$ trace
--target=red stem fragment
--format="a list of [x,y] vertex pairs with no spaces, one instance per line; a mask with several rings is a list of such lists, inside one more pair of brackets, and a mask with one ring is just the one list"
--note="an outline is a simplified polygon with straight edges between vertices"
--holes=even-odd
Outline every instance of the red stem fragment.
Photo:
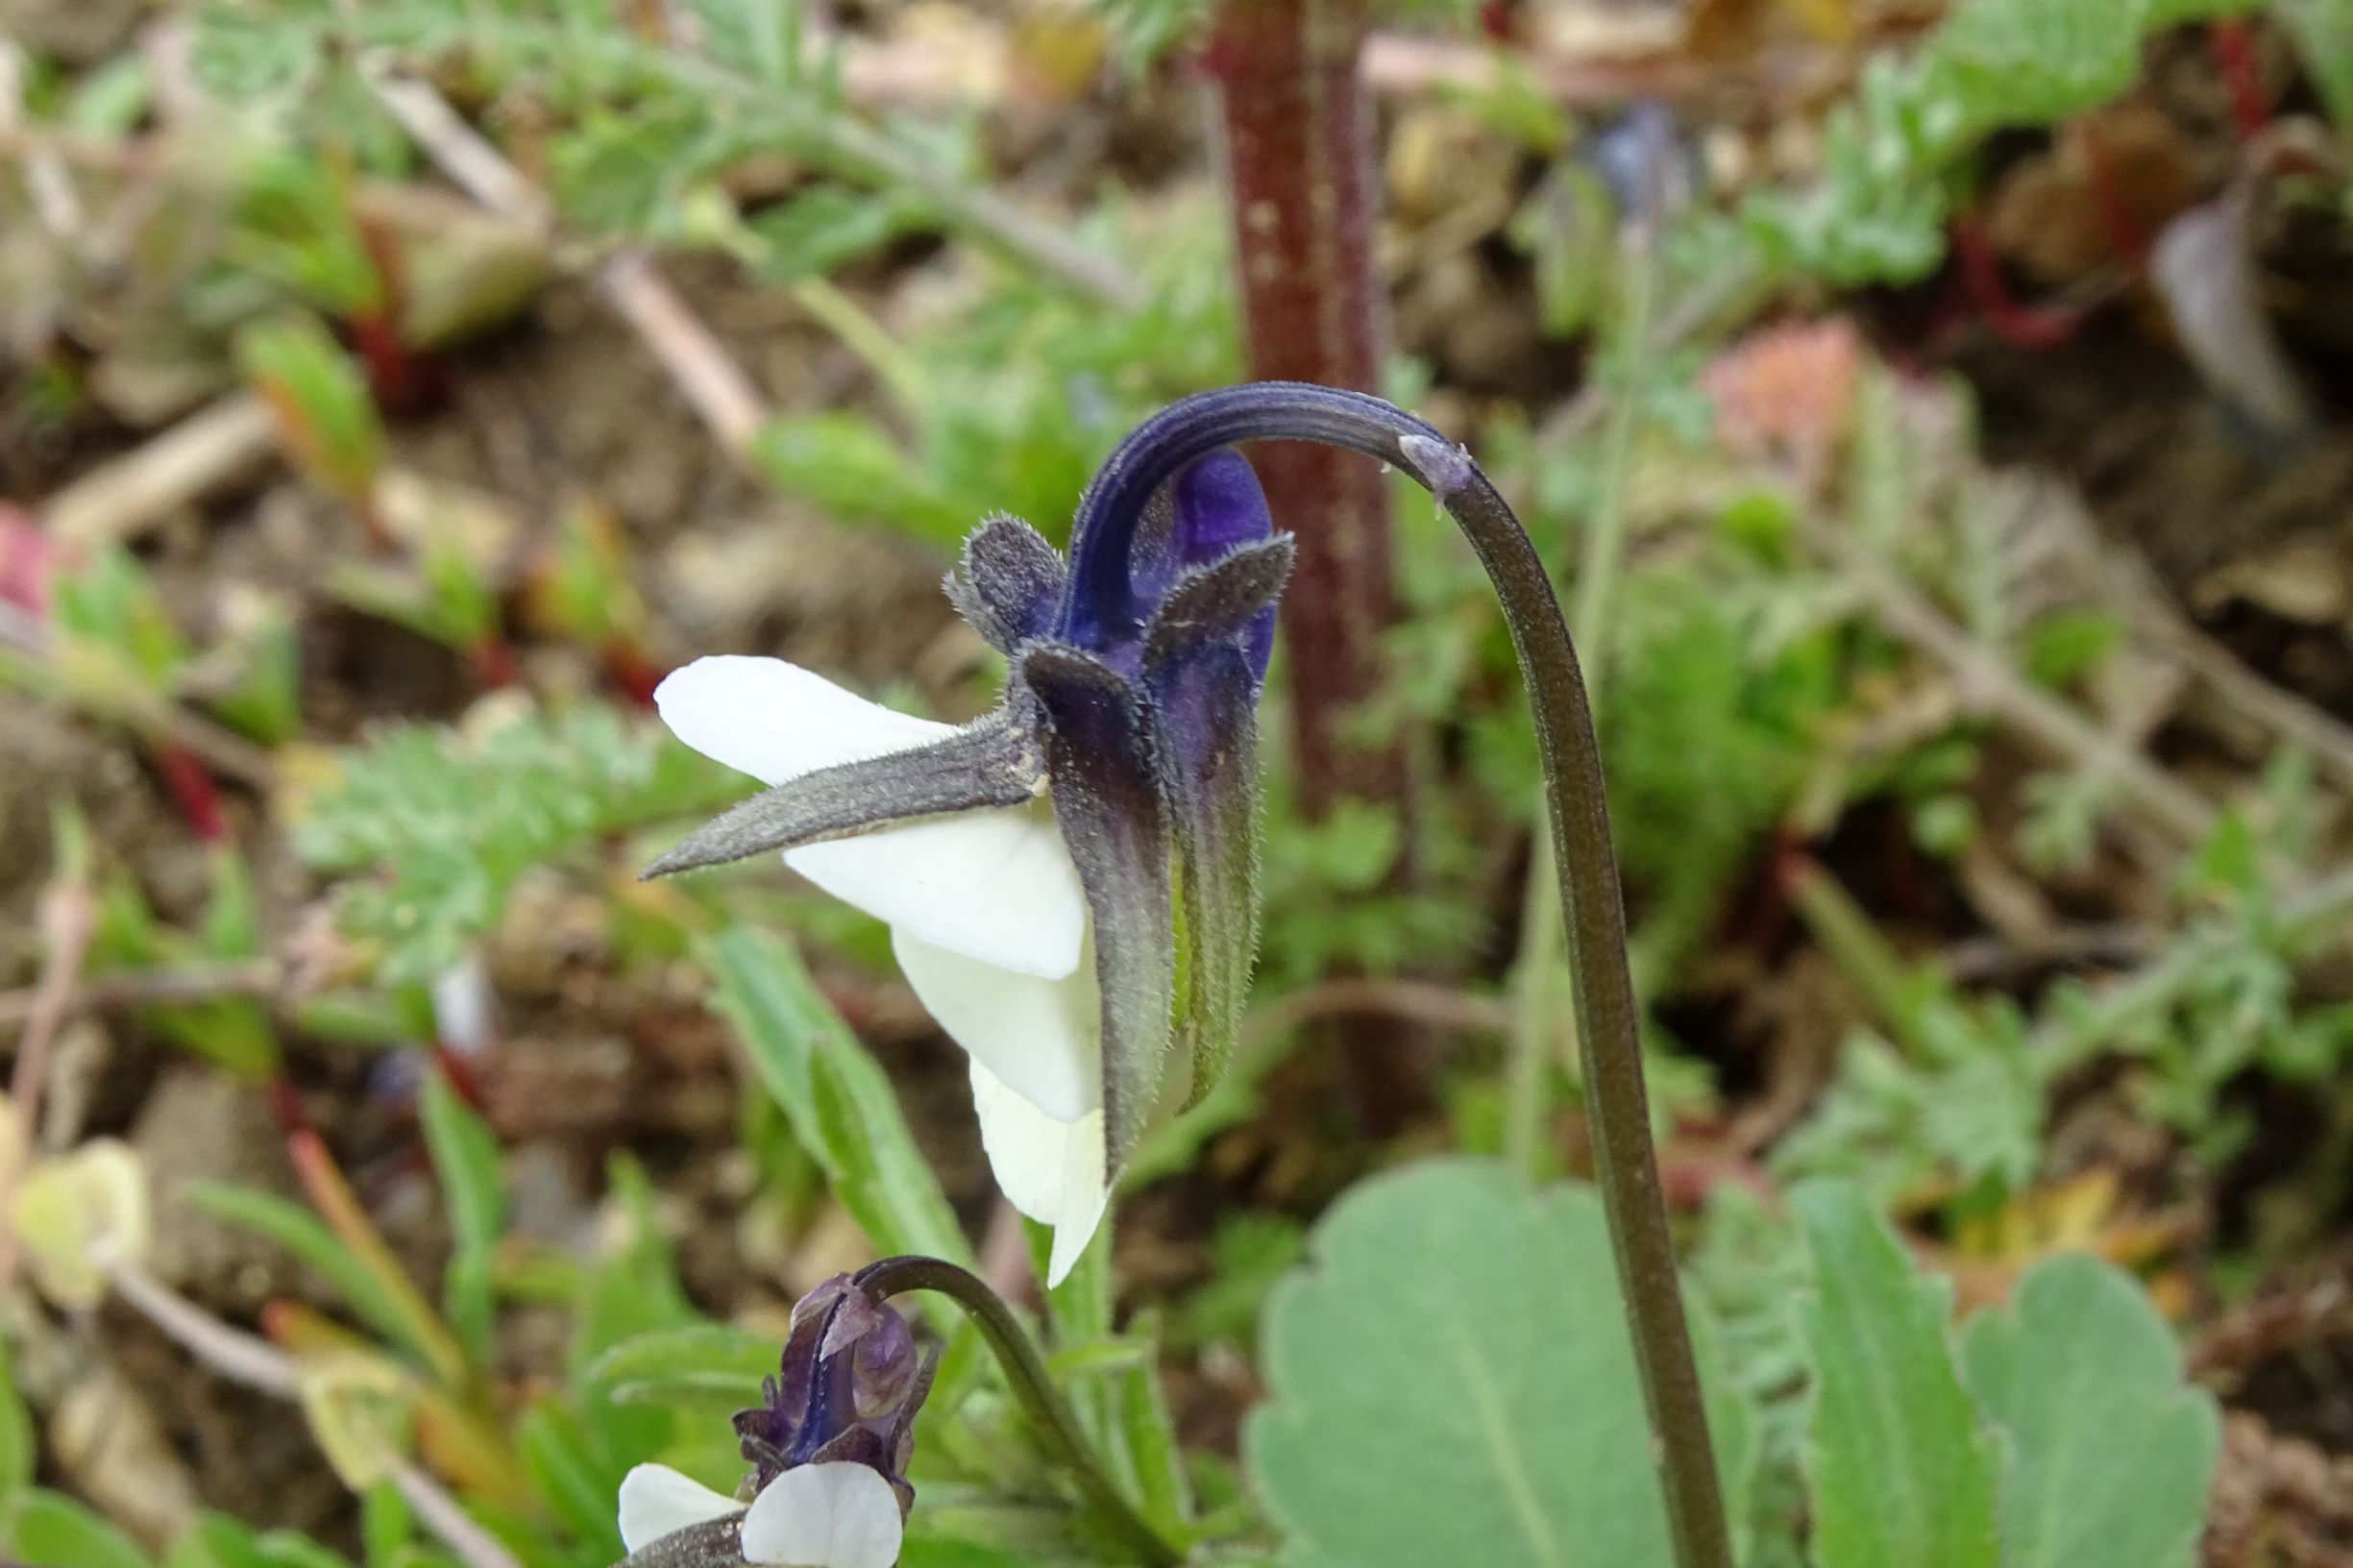
[[666,673],[641,647],[624,638],[609,642],[603,651],[607,674],[630,700],[641,707],[650,708],[653,704],[653,694]]
[[2105,139],[2097,126],[2089,119],[2076,121],[2071,130],[2083,151],[2091,192],[2108,243],[2119,258],[2137,274],[2145,267],[2152,243],[2149,233],[2127,203]]
[[155,743],[152,755],[163,783],[185,821],[200,840],[209,845],[225,841],[228,836],[227,821],[216,784],[202,760],[182,744],[167,741]]
[[1982,222],[1973,215],[1958,215],[1952,222],[1952,239],[1963,283],[1971,301],[1991,330],[2012,346],[2030,353],[2046,352],[2070,340],[2083,325],[2080,312],[2061,308],[2021,305],[2012,294]]
[[2211,22],[2207,36],[2209,48],[2219,68],[2228,93],[2234,126],[2243,139],[2251,140],[2261,135],[2270,124],[2271,112],[2263,89],[2260,69],[2249,30],[2243,17],[2223,17]]
[[475,645],[469,651],[469,658],[478,680],[486,688],[496,691],[515,684],[519,677],[519,667],[511,643],[502,635],[493,632]]

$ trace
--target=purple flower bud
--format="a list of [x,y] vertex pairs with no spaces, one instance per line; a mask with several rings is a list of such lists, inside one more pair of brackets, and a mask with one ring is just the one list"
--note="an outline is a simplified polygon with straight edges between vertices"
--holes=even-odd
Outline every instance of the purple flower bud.
[[913,1452],[913,1420],[928,1391],[937,1358],[922,1354],[909,1326],[895,1309],[853,1286],[846,1274],[823,1282],[796,1305],[778,1374],[763,1383],[763,1403],[733,1417],[746,1461],[753,1466],[756,1488],[764,1489],[781,1473],[806,1464],[845,1460],[873,1467],[891,1483],[904,1509],[912,1505],[913,1489],[902,1474]]
[[[1231,449],[1213,452],[1184,467],[1157,493],[1135,527],[1128,552],[1125,584],[1102,578],[1089,594],[1066,589],[1066,642],[1132,675],[1146,630],[1183,579],[1273,536],[1273,527],[1265,497],[1248,462]],[[1248,629],[1248,652],[1262,677],[1273,636],[1273,609],[1270,601]]]

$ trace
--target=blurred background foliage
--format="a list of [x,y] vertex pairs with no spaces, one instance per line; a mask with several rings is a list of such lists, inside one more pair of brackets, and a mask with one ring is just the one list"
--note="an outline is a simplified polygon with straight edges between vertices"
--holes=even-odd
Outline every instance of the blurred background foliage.
[[[1398,1353],[1331,1283],[1442,1196],[1465,1245],[1398,1276],[1434,1300],[1517,1236],[1600,1270],[1589,1214],[1442,1164],[1432,1186],[1351,1186],[1437,1149],[1507,1158],[1543,1179],[1587,1168],[1533,828],[1537,762],[1504,625],[1467,547],[1402,482],[1385,680],[1351,729],[1407,757],[1408,796],[1302,810],[1293,758],[1272,757],[1257,1008],[1234,1078],[1138,1153],[1113,1247],[1049,1295],[982,1169],[955,1059],[890,968],[881,931],[768,865],[650,886],[633,870],[745,783],[671,742],[645,706],[660,673],[702,651],[780,652],[909,709],[968,718],[1001,674],[936,592],[956,539],[991,511],[1061,532],[1094,464],[1146,412],[1242,373],[1229,227],[1198,99],[1219,66],[1192,0],[810,6],[793,0],[0,0],[0,900],[1,1026],[16,1040],[0,1280],[14,1398],[0,1409],[0,1555],[51,1568],[600,1567],[619,1557],[613,1490],[645,1458],[730,1482],[729,1411],[750,1400],[801,1289],[882,1252],[970,1259],[1034,1314],[1094,1437],[1157,1528],[1240,1562],[1350,1559],[1300,1452],[1348,1453],[1304,1346]],[[2019,1407],[2014,1371],[2054,1341],[2142,1346],[2114,1386],[2170,1396],[2172,1327],[2226,1413],[2204,1562],[2353,1561],[2346,1217],[2353,1205],[2348,520],[2353,7],[2337,0],[1496,0],[1381,11],[1366,45],[1396,399],[1472,445],[1536,533],[1593,665],[1666,1159],[1755,1563],[1848,1563],[1825,1352],[1842,1313],[1894,1324],[1955,1446],[2095,1444]],[[968,1334],[937,1320],[946,1352],[919,1452],[910,1565],[1114,1560]],[[1578,1432],[1623,1439],[1633,1407],[1597,1397]],[[2119,1297],[2064,1253],[2091,1251],[2147,1286]],[[2201,1452],[2149,1423],[2148,1478]],[[1615,1332],[1603,1294],[1556,1319]],[[1636,1528],[1613,1562],[1660,1560]]]

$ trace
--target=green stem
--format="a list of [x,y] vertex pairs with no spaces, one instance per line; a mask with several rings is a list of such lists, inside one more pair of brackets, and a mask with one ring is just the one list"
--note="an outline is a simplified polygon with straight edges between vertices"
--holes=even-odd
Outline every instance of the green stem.
[[851,1284],[880,1301],[914,1290],[933,1290],[949,1297],[966,1311],[998,1360],[1017,1400],[1051,1442],[1090,1501],[1125,1543],[1137,1562],[1156,1568],[1174,1568],[1186,1554],[1161,1536],[1113,1482],[1090,1448],[1076,1413],[1051,1381],[1042,1359],[1009,1308],[981,1279],[958,1265],[928,1257],[906,1256],[883,1260],[854,1274]]
[[880,322],[827,279],[812,276],[797,281],[789,286],[797,303],[865,363],[910,417],[920,413],[924,405],[925,376],[919,359],[894,338]]
[[[1624,380],[1609,406],[1594,518],[1584,536],[1570,626],[1573,644],[1586,650],[1589,662],[1584,674],[1589,701],[1598,700],[1606,672],[1606,622],[1625,552],[1632,460],[1642,409],[1642,381],[1649,355],[1656,271],[1647,229],[1630,229],[1621,251],[1625,306],[1619,329],[1626,363]],[[1559,975],[1556,961],[1565,936],[1557,913],[1562,904],[1550,826],[1539,798],[1513,970],[1514,1022],[1506,1086],[1506,1151],[1515,1167],[1537,1176],[1545,1131],[1552,1121],[1552,1063]],[[1567,1066],[1574,1071],[1582,1049],[1573,1038],[1566,1042]]]

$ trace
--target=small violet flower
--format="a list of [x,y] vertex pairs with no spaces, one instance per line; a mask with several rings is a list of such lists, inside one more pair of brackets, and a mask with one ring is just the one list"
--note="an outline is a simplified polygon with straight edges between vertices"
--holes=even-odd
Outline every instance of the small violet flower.
[[772,786],[696,832],[649,870],[657,875],[775,850],[819,887],[889,923],[896,960],[919,998],[966,1051],[985,1149],[1003,1192],[1018,1211],[1054,1229],[1049,1283],[1064,1279],[1098,1226],[1114,1174],[1154,1112],[1171,1041],[1189,1064],[1191,1097],[1207,1092],[1231,1052],[1255,951],[1258,911],[1256,710],[1272,641],[1273,605],[1292,563],[1291,540],[1275,532],[1255,476],[1238,453],[1219,449],[1182,467],[1133,518],[1083,504],[1071,556],[1113,563],[1081,576],[1028,525],[1000,515],[972,533],[945,589],[962,615],[1010,664],[999,706],[961,729],[890,712],[782,660],[706,657],[669,675],[654,695],[663,719],[685,743]]
[[919,1354],[905,1319],[842,1276],[827,1281],[796,1305],[779,1374],[765,1382],[763,1404],[734,1417],[741,1449],[751,1469],[745,1482],[748,1507],[661,1464],[642,1464],[629,1471],[619,1493],[619,1526],[625,1547],[644,1568],[693,1568],[742,1563],[764,1568],[891,1568],[899,1556],[904,1519],[915,1495],[903,1473],[912,1455],[914,1418],[929,1389],[935,1360]]

